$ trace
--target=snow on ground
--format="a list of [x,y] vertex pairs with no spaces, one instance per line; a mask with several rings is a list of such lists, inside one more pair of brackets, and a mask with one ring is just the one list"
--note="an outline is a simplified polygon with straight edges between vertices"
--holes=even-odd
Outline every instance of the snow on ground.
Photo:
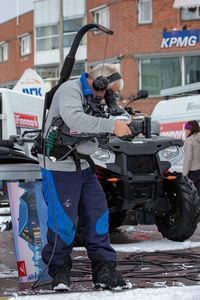
[[200,246],[200,242],[193,242],[189,241],[181,242],[175,242],[168,240],[164,238],[160,238],[162,239],[151,241],[152,240],[142,241],[138,242],[140,243],[128,244],[116,244],[112,245],[115,250],[121,252],[153,252],[158,251],[177,250],[181,250],[190,248],[199,247]]
[[11,269],[7,266],[1,263],[0,264],[0,278],[16,277],[18,277],[18,271]]
[[[200,299],[200,286],[190,286],[186,287],[171,287],[147,289],[138,289],[119,292],[102,291],[96,292],[97,291],[91,292],[74,293],[54,294],[49,295],[27,296],[22,296],[17,297],[17,300],[35,300],[39,299],[46,300],[86,300],[90,299],[95,300],[102,300],[100,299],[109,300],[124,300],[175,300],[179,299],[184,300],[196,300]],[[12,300],[16,299],[15,297],[11,297]]]
[[[171,287],[167,287],[164,281],[158,281],[153,283],[154,288],[135,289],[122,291],[119,292],[103,291],[86,292],[85,290],[81,293],[71,293],[53,294],[45,295],[43,294],[31,296],[29,295],[25,296],[18,296],[17,294],[10,298],[9,299],[13,300],[17,298],[17,300],[35,300],[39,299],[46,300],[88,300],[89,297],[93,300],[101,300],[102,298],[105,300],[126,300],[175,300],[179,299],[184,300],[200,300],[200,280],[196,286],[185,286],[181,283],[175,282],[175,286]],[[200,242],[184,241],[186,242],[174,242],[158,236],[155,240],[142,240],[138,241],[134,240],[133,243],[127,244],[112,244],[116,251],[127,252],[149,252],[173,250],[181,250],[200,246]],[[8,268],[8,267],[0,263],[0,278],[17,277],[17,272]],[[131,226],[126,227],[122,227],[121,231],[132,232],[136,232],[139,230],[141,232],[137,227]],[[0,225],[4,224],[6,217],[0,217]],[[79,247],[73,249],[76,251],[79,250],[85,250],[85,248]],[[153,233],[153,231],[144,230],[143,233]]]
[[10,207],[0,207],[0,221],[1,223],[1,219],[2,215],[10,215]]
[[0,215],[0,232],[5,231],[7,227],[6,224],[7,223],[11,222],[11,216],[5,215],[4,216]]
[[[193,242],[188,240],[183,242],[177,242],[171,241],[165,238],[164,237],[163,239],[161,235],[155,239],[151,240],[152,239],[146,240],[140,240],[138,241],[134,240],[133,243],[125,244],[112,244],[112,247],[118,252],[150,252],[161,251],[176,250],[180,250],[198,247],[200,246],[200,241],[198,242]],[[149,230],[141,230],[141,228],[138,228],[134,226],[124,226],[120,227],[120,232],[137,233],[139,230],[140,234],[142,232],[145,234],[150,233],[150,234],[154,232],[155,231]],[[86,249],[83,247],[75,247],[77,248],[72,249],[76,251],[80,250],[84,251]]]

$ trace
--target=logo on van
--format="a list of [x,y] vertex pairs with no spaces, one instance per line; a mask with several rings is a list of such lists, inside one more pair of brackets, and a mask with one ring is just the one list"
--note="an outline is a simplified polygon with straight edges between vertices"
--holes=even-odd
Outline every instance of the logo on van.
[[16,126],[31,128],[39,128],[38,116],[37,118],[37,116],[21,114],[17,113],[14,113],[15,122]]
[[168,136],[178,138],[183,140],[184,142],[186,138],[185,133],[184,124],[185,126],[186,121],[182,121],[184,122],[178,122],[166,123],[160,124],[160,135],[163,136]]
[[179,47],[184,47],[188,46],[192,47],[196,45],[197,42],[199,42],[199,29],[193,29],[191,30],[184,30],[180,31],[180,30],[165,32],[163,32],[163,37],[162,41],[161,48],[170,48],[174,46]]
[[194,110],[199,110],[200,108],[200,104],[196,104],[196,103],[191,102],[189,103],[188,104],[186,108],[187,111]]

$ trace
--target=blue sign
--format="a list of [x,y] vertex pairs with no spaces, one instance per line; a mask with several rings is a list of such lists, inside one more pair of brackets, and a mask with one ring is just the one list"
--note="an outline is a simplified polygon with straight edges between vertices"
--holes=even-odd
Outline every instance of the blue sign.
[[199,42],[199,29],[193,29],[191,30],[179,30],[175,31],[163,32],[163,37],[162,41],[161,48],[170,48],[174,46],[179,47],[184,47],[188,46],[192,47],[196,45],[197,42]]
[[41,92],[41,88],[24,88],[23,87],[22,92],[25,93],[38,96],[42,96]]

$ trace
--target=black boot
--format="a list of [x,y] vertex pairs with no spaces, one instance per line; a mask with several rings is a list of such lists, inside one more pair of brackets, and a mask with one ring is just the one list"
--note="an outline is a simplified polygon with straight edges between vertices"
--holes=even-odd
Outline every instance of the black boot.
[[127,289],[132,287],[132,284],[128,281],[124,280],[121,275],[116,269],[116,264],[113,260],[108,262],[103,259],[99,260],[100,257],[101,256],[97,256],[98,260],[93,260],[92,262],[92,266],[93,282],[95,286],[95,288],[102,288],[112,290],[116,290]]
[[70,290],[71,281],[70,276],[70,271],[72,266],[72,262],[70,257],[68,257],[65,259],[65,263],[63,265],[59,266],[55,274],[51,283],[53,291],[54,290]]

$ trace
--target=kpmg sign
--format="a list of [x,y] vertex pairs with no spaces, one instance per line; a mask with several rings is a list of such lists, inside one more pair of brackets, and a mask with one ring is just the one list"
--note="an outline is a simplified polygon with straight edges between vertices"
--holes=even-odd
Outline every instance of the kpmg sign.
[[192,47],[196,45],[197,42],[199,42],[199,29],[193,29],[191,30],[180,30],[175,31],[163,32],[163,37],[162,41],[161,48],[171,48],[176,46],[177,47],[184,47],[188,46]]

